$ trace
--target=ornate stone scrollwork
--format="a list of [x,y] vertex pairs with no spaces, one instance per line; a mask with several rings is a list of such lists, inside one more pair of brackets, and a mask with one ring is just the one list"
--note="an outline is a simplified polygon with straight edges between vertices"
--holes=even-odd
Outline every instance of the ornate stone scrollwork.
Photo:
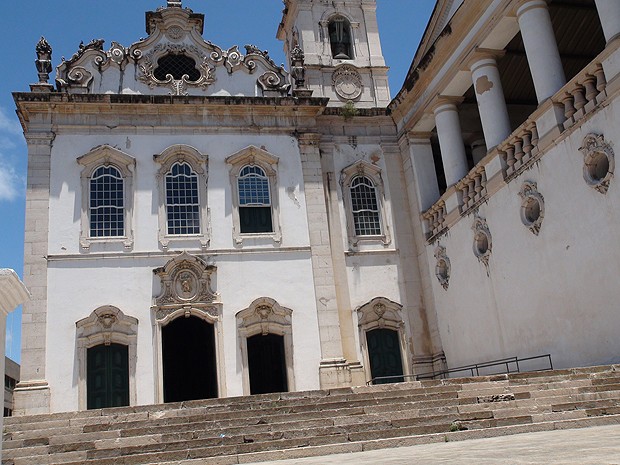
[[584,154],[584,160],[583,175],[586,183],[602,194],[606,194],[609,188],[611,180],[614,174],[615,164],[614,152],[610,144],[604,140],[604,136],[591,133],[585,137],[582,146],[579,150]]
[[283,76],[276,73],[272,71],[268,71],[262,75],[258,79],[258,83],[262,90],[264,94],[270,92],[274,92],[278,94],[283,96],[287,95],[290,88],[290,83],[286,82]]
[[237,68],[245,67],[251,74],[256,69],[256,64],[253,60],[243,56],[236,45],[227,50],[224,50],[208,41],[208,45],[214,48],[209,57],[214,63],[221,64],[226,68],[229,74],[232,74]]
[[155,300],[154,310],[157,321],[172,319],[177,313],[183,313],[188,317],[193,313],[199,312],[200,316],[211,322],[219,320],[219,295],[213,292],[211,288],[211,276],[216,270],[215,266],[208,265],[201,259],[184,252],[171,260],[163,267],[155,269],[154,273],[161,279],[161,293]]
[[[187,88],[192,87],[205,89],[215,81],[215,67],[209,63],[209,58],[206,56],[200,59],[203,55],[197,47],[180,44],[168,44],[156,45],[151,52],[143,56],[141,51],[137,48],[134,52],[134,56],[140,61],[139,68],[142,74],[138,79],[152,88],[159,86],[164,86],[169,87],[171,91],[171,95],[188,95]],[[158,66],[158,60],[167,55],[181,55],[186,56],[194,60],[200,76],[194,80],[190,80],[189,74],[184,74],[180,79],[176,79],[170,74],[166,74],[166,80],[159,80],[155,75]]]
[[451,272],[451,266],[450,261],[446,254],[446,248],[442,246],[439,246],[435,249],[434,256],[437,260],[435,270],[435,274],[439,282],[446,291],[449,287],[449,283]]
[[476,215],[472,229],[474,232],[473,251],[478,260],[484,264],[487,269],[487,275],[489,271],[489,260],[492,248],[492,237],[487,223],[485,219]]
[[522,200],[520,215],[523,223],[533,234],[538,235],[543,221],[545,208],[544,207],[544,199],[537,189],[537,185],[535,182],[525,181],[522,186],[519,195]]
[[247,309],[238,312],[236,316],[240,333],[244,336],[249,337],[256,334],[260,334],[265,335],[270,334],[276,334],[283,335],[287,333],[292,333],[292,310],[281,306],[273,299],[266,297],[257,298]]
[[363,88],[362,78],[357,68],[349,64],[345,64],[337,68],[333,73],[332,80],[335,91],[339,98],[344,101],[355,100],[361,96]]

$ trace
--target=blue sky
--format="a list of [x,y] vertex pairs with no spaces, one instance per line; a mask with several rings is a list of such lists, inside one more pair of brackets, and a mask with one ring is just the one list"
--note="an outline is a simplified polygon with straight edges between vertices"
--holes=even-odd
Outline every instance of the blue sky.
[[[127,47],[146,35],[144,12],[165,5],[165,0],[65,0],[58,2],[47,0],[25,0],[18,2],[4,1],[0,32],[0,47],[3,72],[0,87],[0,239],[0,268],[13,268],[21,277],[23,270],[23,239],[27,153],[11,93],[29,91],[28,85],[37,81],[35,47],[40,35],[45,36],[53,48],[54,67],[59,64],[62,56],[69,58],[78,48],[80,41],[88,42],[92,39],[101,38],[106,40],[105,49],[114,40]],[[225,49],[235,45],[253,44],[264,50],[268,50],[276,63],[284,63],[282,45],[275,37],[283,6],[281,0],[184,0],[183,5],[205,14],[205,38]],[[436,0],[377,0],[379,24],[384,55],[390,70],[390,83],[392,95],[396,95],[403,81]],[[19,362],[21,313],[18,309],[10,315],[7,324],[7,355]],[[53,82],[55,70],[51,76]]]

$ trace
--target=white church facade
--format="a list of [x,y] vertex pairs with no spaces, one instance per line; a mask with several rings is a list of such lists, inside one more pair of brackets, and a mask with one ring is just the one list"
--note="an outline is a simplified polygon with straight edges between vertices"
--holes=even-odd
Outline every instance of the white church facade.
[[375,0],[336,1],[286,0],[277,35],[284,45],[289,67],[287,72],[256,46],[224,50],[203,38],[203,16],[173,1],[146,16],[148,37],[128,46],[92,41],[58,66],[55,85],[48,83],[52,65],[52,48],[43,38],[37,46],[39,81],[29,92],[14,95],[29,150],[24,281],[33,296],[23,309],[22,372],[15,394],[15,415],[360,385],[383,376],[395,381],[478,361],[549,353],[557,367],[619,362],[620,292],[615,284],[620,273],[620,191],[613,177],[618,111],[620,9],[615,0],[542,1],[488,0],[477,2],[439,1],[402,90],[392,100],[377,27]]

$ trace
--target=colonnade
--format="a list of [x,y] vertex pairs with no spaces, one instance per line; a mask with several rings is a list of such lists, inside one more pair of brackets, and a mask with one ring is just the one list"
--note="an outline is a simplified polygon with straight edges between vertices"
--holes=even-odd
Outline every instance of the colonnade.
[[[556,94],[567,83],[546,0],[523,0],[517,4],[516,13],[519,28],[521,32],[537,98],[539,104]],[[500,50],[474,49],[467,64],[471,75],[479,110],[487,152],[502,142],[511,134],[510,121],[497,63],[497,58],[501,57],[504,52]],[[447,187],[453,185],[463,178],[468,172],[466,153],[463,143],[458,106],[463,101],[462,97],[439,95],[432,108],[434,115]],[[595,0],[605,38],[608,43],[620,35],[620,0]],[[420,192],[420,206],[423,210],[429,208],[437,198],[431,199],[436,189],[430,189],[428,193]],[[426,151],[422,153],[423,158],[433,157]],[[414,144],[419,145],[420,141],[415,139]]]

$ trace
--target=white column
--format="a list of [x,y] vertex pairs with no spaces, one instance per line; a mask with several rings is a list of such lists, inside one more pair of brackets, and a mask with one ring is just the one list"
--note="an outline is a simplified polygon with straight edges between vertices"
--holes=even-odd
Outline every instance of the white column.
[[524,1],[517,11],[519,26],[522,34],[528,61],[539,103],[554,95],[566,82],[561,60],[546,1],[541,0]]
[[499,72],[495,58],[488,53],[482,53],[476,55],[470,66],[474,87],[487,148],[492,149],[507,138],[512,131]]
[[[0,269],[0,370],[3,375],[5,371],[5,363],[6,319],[9,313],[15,309],[19,305],[28,300],[30,296],[27,290],[14,271],[9,269]],[[0,389],[0,405],[4,406],[4,389]],[[3,422],[3,418],[0,414],[0,431],[2,430]],[[0,443],[0,460],[1,458],[1,441]]]
[[415,185],[418,191],[418,205],[420,212],[427,210],[438,200],[440,196],[430,138],[430,133],[410,133],[406,135],[408,140],[407,155],[409,164],[405,163],[405,167],[410,166],[413,171],[415,181]]
[[620,35],[620,0],[595,0],[596,5],[599,15],[606,41],[609,42]]
[[468,172],[468,168],[466,154],[462,134],[458,110],[455,102],[461,101],[461,98],[440,98],[434,109],[436,126],[439,139],[444,170],[447,185],[450,186],[454,184],[464,177]]

